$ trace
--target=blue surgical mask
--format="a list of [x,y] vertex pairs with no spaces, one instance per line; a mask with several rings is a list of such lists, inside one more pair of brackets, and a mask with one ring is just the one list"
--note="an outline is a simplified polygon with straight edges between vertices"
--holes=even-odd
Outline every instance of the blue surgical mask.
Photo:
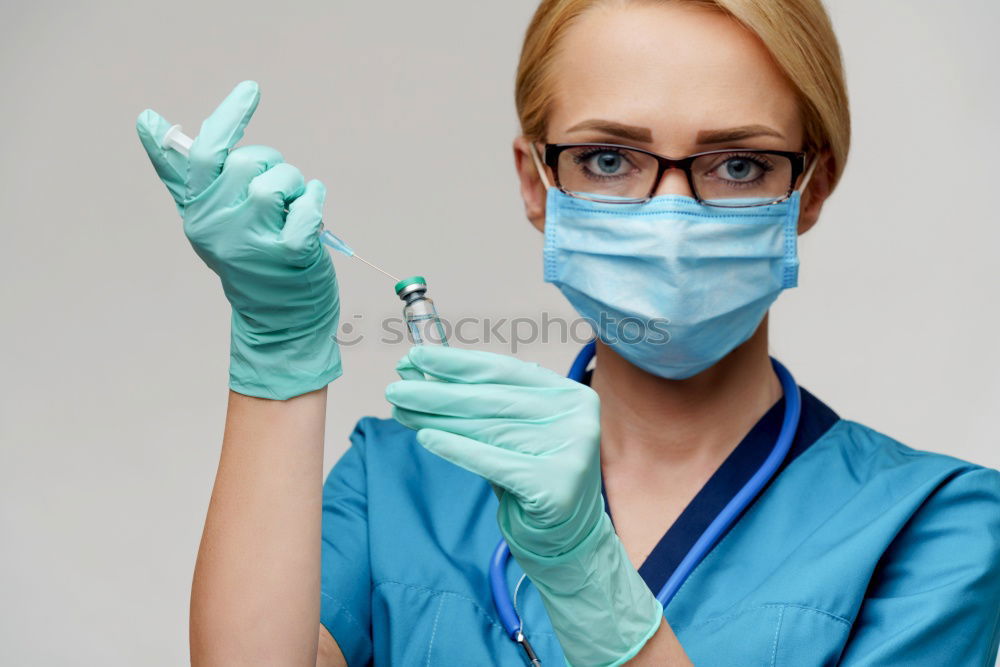
[[601,339],[632,364],[663,378],[685,379],[707,369],[751,337],[781,290],[796,286],[798,269],[797,236],[800,190],[781,203],[743,208],[722,208],[705,205],[690,197],[677,195],[658,196],[642,204],[599,203],[572,197],[551,186],[547,190],[544,255],[544,279],[558,287],[581,316],[590,321]]

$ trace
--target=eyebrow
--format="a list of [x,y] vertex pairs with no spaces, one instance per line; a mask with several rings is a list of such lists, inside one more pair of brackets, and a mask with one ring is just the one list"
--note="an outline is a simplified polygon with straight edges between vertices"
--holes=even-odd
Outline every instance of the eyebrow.
[[696,139],[699,144],[712,144],[736,141],[759,136],[772,136],[783,139],[785,138],[781,133],[767,126],[757,124],[717,130],[707,130],[699,132]]
[[[698,144],[703,145],[722,143],[737,141],[759,136],[771,136],[784,139],[783,135],[778,131],[763,125],[755,124],[730,128],[713,130],[704,130],[699,132],[696,139]],[[652,143],[652,131],[648,128],[623,124],[613,121],[597,119],[590,119],[581,122],[569,128],[568,132],[587,130],[596,130],[609,135],[643,143]]]
[[652,131],[648,128],[627,125],[613,121],[596,119],[590,119],[577,124],[567,130],[569,132],[585,130],[595,130],[610,135],[638,142],[647,143],[652,143]]

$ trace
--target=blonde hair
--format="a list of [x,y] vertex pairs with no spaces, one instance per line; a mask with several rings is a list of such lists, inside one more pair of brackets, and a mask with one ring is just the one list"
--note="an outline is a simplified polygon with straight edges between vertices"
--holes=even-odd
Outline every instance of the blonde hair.
[[[757,36],[766,47],[797,93],[804,132],[804,150],[814,155],[826,151],[832,160],[817,167],[828,171],[832,191],[841,177],[848,155],[851,129],[848,98],[839,45],[830,20],[821,0],[641,0],[645,2],[681,2],[722,12],[732,17]],[[515,102],[523,134],[531,141],[542,141],[545,136],[554,87],[552,65],[560,40],[576,18],[595,6],[608,4],[608,0],[542,0],[527,29],[516,77]],[[617,0],[623,5],[631,0]]]

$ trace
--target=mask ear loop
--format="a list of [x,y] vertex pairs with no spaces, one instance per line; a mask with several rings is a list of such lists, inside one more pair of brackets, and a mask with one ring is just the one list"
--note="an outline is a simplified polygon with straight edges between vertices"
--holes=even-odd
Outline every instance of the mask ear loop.
[[819,161],[819,155],[817,155],[805,172],[805,176],[802,183],[796,190],[800,192],[804,192],[810,180]]
[[531,142],[529,145],[530,152],[537,171],[546,190],[548,190],[551,186],[544,169],[537,151],[535,143]]

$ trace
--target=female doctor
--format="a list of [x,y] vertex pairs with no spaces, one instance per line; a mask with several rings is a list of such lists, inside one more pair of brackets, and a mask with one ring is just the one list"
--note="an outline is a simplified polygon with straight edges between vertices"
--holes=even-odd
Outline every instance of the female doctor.
[[516,100],[523,133],[513,147],[527,218],[545,235],[544,274],[597,329],[598,341],[583,352],[571,378],[509,357],[455,348],[415,347],[398,363],[402,379],[386,388],[394,420],[361,419],[347,451],[320,485],[327,384],[342,374],[335,333],[340,305],[331,258],[317,240],[325,191],[266,146],[235,147],[259,100],[256,84],[241,83],[204,123],[187,159],[160,148],[167,124],[151,110],[139,116],[139,137],[177,205],[194,249],[218,276],[233,307],[229,405],[221,458],[195,572],[191,608],[191,652],[194,665],[518,665],[534,658],[544,665],[987,665],[996,656],[1000,618],[1000,472],[943,455],[917,451],[835,413],[768,358],[767,310],[781,290],[797,283],[796,236],[814,226],[845,165],[850,121],[838,46],[820,0],[543,0],[528,29],[517,76]]

